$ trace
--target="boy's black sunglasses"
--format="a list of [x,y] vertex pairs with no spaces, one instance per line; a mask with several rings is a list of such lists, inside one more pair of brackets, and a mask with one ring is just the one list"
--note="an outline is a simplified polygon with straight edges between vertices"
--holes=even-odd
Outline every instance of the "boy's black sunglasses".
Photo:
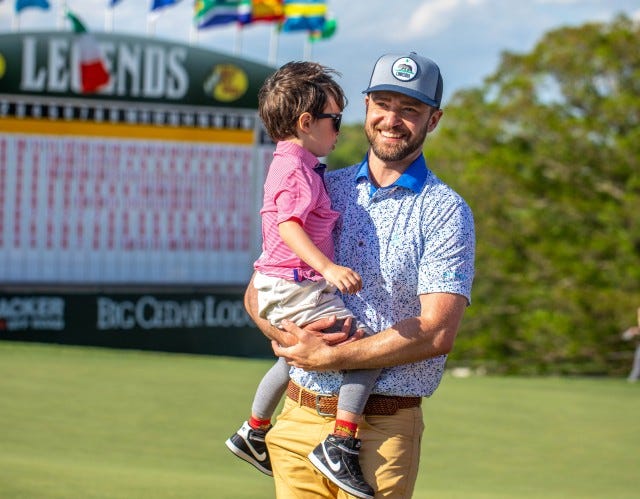
[[319,119],[326,118],[331,118],[333,121],[333,125],[336,132],[339,132],[341,123],[342,115],[342,113],[319,113],[314,116]]

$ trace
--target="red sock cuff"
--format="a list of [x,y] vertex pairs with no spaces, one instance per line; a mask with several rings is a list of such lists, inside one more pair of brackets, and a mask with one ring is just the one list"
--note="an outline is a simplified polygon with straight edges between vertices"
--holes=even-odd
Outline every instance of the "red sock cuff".
[[358,428],[358,424],[344,420],[336,419],[334,430],[334,434],[345,436],[350,436],[354,437],[356,434]]
[[248,422],[250,427],[254,429],[266,429],[270,427],[271,423],[270,419],[259,419],[252,416],[251,416]]

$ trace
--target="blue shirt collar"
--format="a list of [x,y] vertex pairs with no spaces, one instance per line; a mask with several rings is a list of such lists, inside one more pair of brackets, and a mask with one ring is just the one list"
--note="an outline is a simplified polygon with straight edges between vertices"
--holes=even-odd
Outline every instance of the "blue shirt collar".
[[[409,189],[416,193],[421,192],[428,175],[428,168],[423,154],[422,154],[412,162],[404,173],[392,184],[383,188],[386,189],[397,186]],[[372,194],[378,189],[371,180],[369,175],[368,154],[366,154],[358,169],[356,176],[356,180],[365,179],[371,184],[370,194]]]

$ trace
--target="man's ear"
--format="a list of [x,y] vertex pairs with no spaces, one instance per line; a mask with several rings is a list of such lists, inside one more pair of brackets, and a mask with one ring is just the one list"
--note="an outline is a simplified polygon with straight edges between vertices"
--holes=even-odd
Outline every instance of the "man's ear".
[[427,129],[430,134],[437,126],[444,112],[440,109],[438,109],[431,113],[431,114],[429,118]]

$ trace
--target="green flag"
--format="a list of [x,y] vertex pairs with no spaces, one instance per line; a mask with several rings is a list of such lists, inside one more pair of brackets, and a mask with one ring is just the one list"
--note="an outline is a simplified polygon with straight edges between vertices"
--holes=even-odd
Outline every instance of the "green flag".
[[309,41],[314,42],[321,40],[325,40],[333,36],[337,28],[337,20],[333,17],[325,20],[325,21],[321,30],[315,30],[309,31]]

